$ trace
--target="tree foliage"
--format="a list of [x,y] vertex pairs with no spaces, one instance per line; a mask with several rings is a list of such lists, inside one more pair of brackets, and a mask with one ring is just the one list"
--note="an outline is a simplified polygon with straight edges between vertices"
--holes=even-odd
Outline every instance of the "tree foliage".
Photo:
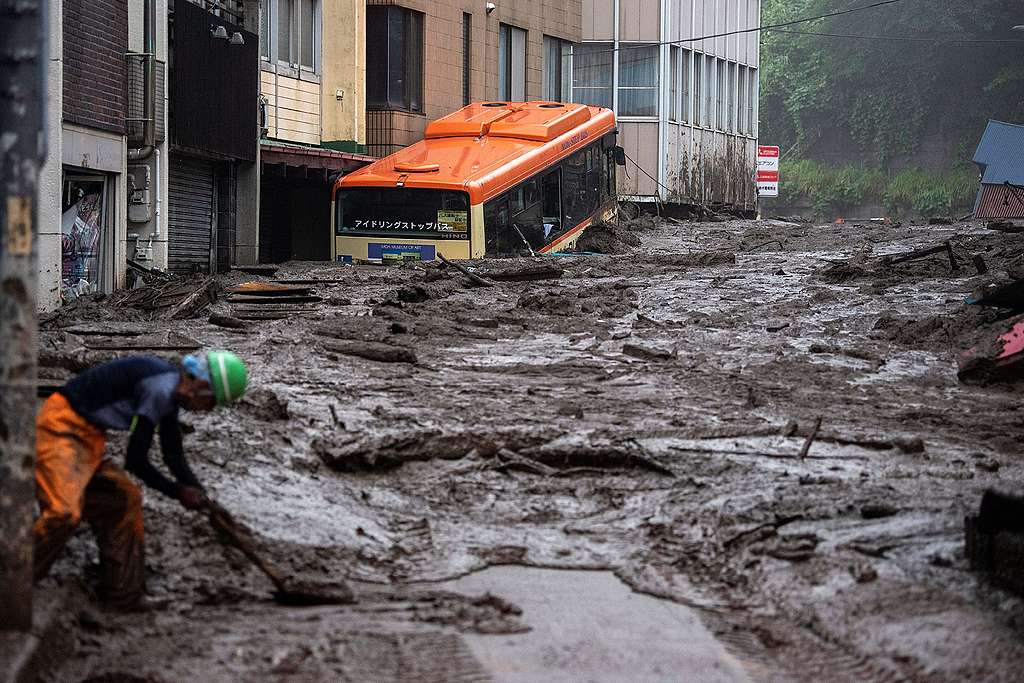
[[[949,39],[1024,39],[1024,33],[1012,31],[1012,26],[1024,23],[1024,5],[1017,0],[904,0],[896,4],[793,26],[790,31],[869,36],[927,38],[922,42],[875,39],[868,40],[770,31],[762,33],[761,104],[761,138],[788,149],[797,144],[801,154],[813,158],[815,146],[839,133],[855,145],[872,151],[874,163],[884,167],[893,157],[916,155],[929,131],[960,144],[965,151],[974,148],[988,118],[1024,122],[1024,43],[948,43]],[[768,25],[868,4],[868,0],[764,0],[762,24]]]

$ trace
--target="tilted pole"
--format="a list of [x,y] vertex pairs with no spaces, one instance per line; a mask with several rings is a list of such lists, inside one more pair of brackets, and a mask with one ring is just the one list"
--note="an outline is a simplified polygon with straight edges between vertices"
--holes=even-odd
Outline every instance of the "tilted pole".
[[0,0],[0,629],[28,630],[32,622],[32,525],[35,511],[34,498],[35,428],[37,359],[37,321],[36,192],[40,162],[43,157],[42,124],[46,36],[42,0]]

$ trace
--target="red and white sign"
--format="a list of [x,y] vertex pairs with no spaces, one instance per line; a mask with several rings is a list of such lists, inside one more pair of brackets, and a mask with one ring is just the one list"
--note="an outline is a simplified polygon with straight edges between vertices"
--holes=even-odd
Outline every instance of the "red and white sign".
[[779,167],[780,149],[776,146],[758,146],[756,179],[759,197],[777,197],[779,193]]

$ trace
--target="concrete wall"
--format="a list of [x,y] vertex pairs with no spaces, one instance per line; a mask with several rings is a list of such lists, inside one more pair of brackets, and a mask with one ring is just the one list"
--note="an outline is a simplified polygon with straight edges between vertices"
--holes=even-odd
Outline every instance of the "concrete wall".
[[323,15],[324,34],[322,60],[322,99],[321,120],[323,145],[342,151],[361,152],[365,143],[365,110],[366,56],[365,31],[366,19],[365,0],[323,0]]
[[495,11],[488,15],[485,10],[485,3],[468,0],[368,0],[367,5],[397,5],[424,13],[424,104],[422,114],[395,111],[367,113],[367,138],[373,154],[384,155],[422,139],[426,123],[463,107],[463,40],[462,29],[463,13],[472,14],[471,74],[470,93],[474,101],[497,99],[499,82],[498,68],[499,26],[503,23],[527,30],[527,52],[526,99],[542,99],[544,57],[543,36],[547,35],[574,42],[581,40],[582,0],[518,0],[514,2],[497,2]]
[[[153,219],[147,223],[128,223],[127,230],[129,243],[127,249],[128,257],[138,261],[144,265],[161,269],[167,269],[168,240],[168,193],[169,147],[166,139],[157,145],[155,153],[147,160],[140,162],[149,167],[152,181]],[[128,18],[129,24],[128,47],[131,52],[142,52],[144,48],[143,10],[144,0],[128,0]],[[166,65],[168,61],[168,0],[154,0],[157,18],[156,59]],[[165,87],[161,97],[156,102],[158,113],[162,110],[164,122],[168,121],[169,87]],[[165,73],[164,84],[169,83],[169,73]]]

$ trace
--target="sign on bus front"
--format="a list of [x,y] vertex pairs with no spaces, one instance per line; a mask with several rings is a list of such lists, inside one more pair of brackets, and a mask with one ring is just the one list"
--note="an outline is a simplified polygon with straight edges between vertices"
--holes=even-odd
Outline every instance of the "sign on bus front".
[[779,166],[780,150],[778,146],[758,146],[757,163],[757,174],[756,178],[759,197],[777,197],[779,193]]

